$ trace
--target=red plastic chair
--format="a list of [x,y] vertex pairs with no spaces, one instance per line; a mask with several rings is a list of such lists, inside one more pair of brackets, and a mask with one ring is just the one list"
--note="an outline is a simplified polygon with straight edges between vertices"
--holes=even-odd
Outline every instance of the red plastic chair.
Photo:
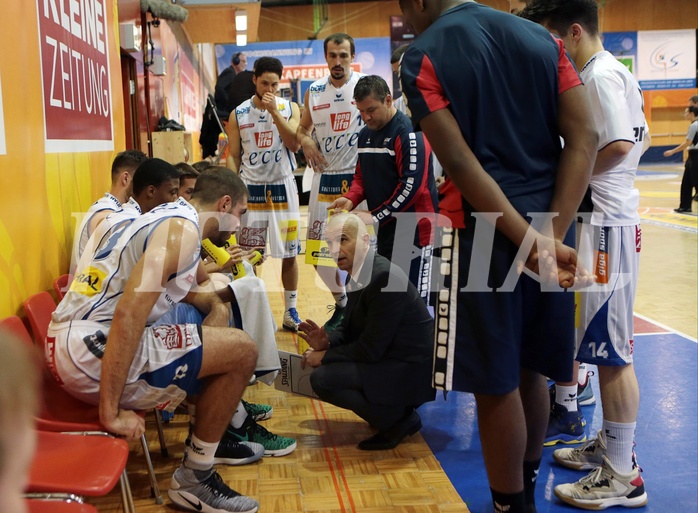
[[59,302],[62,300],[70,285],[74,277],[70,274],[64,274],[55,279],[53,283],[53,287],[57,298]]
[[99,513],[96,508],[88,504],[81,502],[81,498],[74,496],[51,495],[39,498],[28,498],[25,502],[29,513]]
[[48,328],[52,315],[56,308],[56,304],[52,296],[48,292],[44,291],[35,294],[26,299],[23,304],[25,310],[34,336],[37,347],[42,348],[47,335]]
[[[100,424],[98,406],[87,404],[73,397],[57,384],[46,367],[42,382],[42,400],[39,413],[36,419],[37,429],[42,431],[63,432],[70,431],[105,432],[105,428]],[[162,504],[163,501],[156,478],[145,435],[141,435],[141,443],[151,484],[151,492],[157,504]],[[0,326],[8,330],[24,342],[31,345],[31,339],[21,319],[16,315],[0,320]],[[37,346],[45,353],[45,336]],[[40,317],[46,317],[43,312],[38,312]],[[25,301],[25,310],[29,313]],[[31,305],[38,306],[33,301]]]
[[72,493],[93,497],[106,495],[114,488],[117,482],[121,483],[124,512],[135,512],[125,468],[130,448],[125,440],[106,435],[73,434],[38,431],[37,448],[30,470],[27,489],[28,493]]

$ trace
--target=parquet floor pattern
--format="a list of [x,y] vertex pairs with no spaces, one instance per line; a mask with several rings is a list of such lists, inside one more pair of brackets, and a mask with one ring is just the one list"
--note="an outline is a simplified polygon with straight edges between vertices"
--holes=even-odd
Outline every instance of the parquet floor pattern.
[[[274,416],[262,424],[272,432],[297,438],[298,448],[290,455],[276,458],[266,457],[260,462],[238,467],[217,466],[218,471],[228,484],[241,493],[259,499],[261,513],[467,513],[468,510],[427,445],[419,434],[408,438],[394,450],[366,452],[356,449],[357,443],[374,433],[368,425],[351,412],[305,397],[288,394],[262,384],[248,387],[245,397],[249,401],[271,404],[274,409]],[[163,458],[160,454],[154,422],[147,424],[150,448],[165,505],[158,506],[150,496],[149,482],[139,444],[133,444],[128,469],[137,511],[143,513],[176,511],[166,497],[170,479],[183,454],[188,417],[179,414],[164,427],[170,458]],[[298,259],[300,271],[299,301],[298,309],[302,317],[324,322],[329,316],[326,306],[332,302],[329,292],[317,286],[313,268],[305,263],[302,254]],[[267,261],[262,267],[261,275],[266,283],[275,320],[281,325],[283,310],[283,292],[280,288],[280,261]],[[118,513],[123,511],[117,487],[108,497],[88,500],[102,513]],[[297,347],[295,334],[279,329],[277,336],[279,348],[291,351]]]

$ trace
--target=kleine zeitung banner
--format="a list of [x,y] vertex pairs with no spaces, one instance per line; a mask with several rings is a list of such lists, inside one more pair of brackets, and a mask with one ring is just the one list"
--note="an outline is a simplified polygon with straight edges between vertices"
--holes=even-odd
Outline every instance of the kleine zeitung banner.
[[45,152],[52,153],[113,150],[112,95],[109,64],[108,13],[105,0],[37,0],[45,128]]

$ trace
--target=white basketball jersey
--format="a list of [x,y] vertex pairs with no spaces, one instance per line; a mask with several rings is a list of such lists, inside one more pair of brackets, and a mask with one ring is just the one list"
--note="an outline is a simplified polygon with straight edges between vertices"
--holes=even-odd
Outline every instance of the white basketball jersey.
[[590,98],[595,127],[599,134],[599,150],[616,141],[629,141],[634,143],[634,147],[620,164],[606,172],[592,176],[590,184],[594,208],[590,223],[600,226],[625,226],[638,224],[640,220],[637,210],[639,203],[639,191],[633,186],[640,158],[643,152],[643,140],[646,135],[647,125],[643,110],[643,99],[641,90],[636,80],[626,67],[607,51],[601,51],[594,55],[582,69],[580,75]]
[[314,137],[328,164],[327,171],[340,172],[353,172],[356,166],[358,134],[364,125],[353,98],[355,85],[364,74],[352,71],[349,80],[340,88],[336,88],[332,85],[330,76],[315,81],[309,88],[308,103],[304,108],[309,108],[314,125]]
[[[292,174],[296,167],[296,155],[285,146],[269,112],[265,110],[258,109],[251,98],[236,108],[235,112],[241,140],[241,176],[250,181],[264,183],[279,181]],[[291,102],[281,98],[277,98],[277,109],[288,122],[292,115]]]
[[76,239],[74,240],[71,261],[71,266],[76,265],[83,253],[88,240],[91,235],[89,231],[89,225],[94,216],[98,213],[106,210],[113,211],[122,210],[122,205],[119,200],[110,193],[106,193],[104,196],[91,205],[82,220],[76,233]]
[[[196,210],[181,197],[176,202],[163,204],[148,213],[137,217],[131,222],[125,222],[110,231],[97,245],[92,255],[85,253],[79,261],[78,270],[69,290],[55,311],[52,318],[53,322],[66,322],[74,320],[88,320],[111,325],[115,309],[133,269],[151,242],[151,234],[163,222],[172,218],[183,218],[194,224],[198,231],[199,219]],[[184,298],[196,282],[196,273],[200,258],[200,244],[189,253],[179,256],[180,271],[168,280],[157,301],[150,313],[147,322],[149,326]],[[162,269],[152,268],[145,272],[161,273]],[[123,220],[127,221],[127,216],[123,216]],[[151,264],[157,267],[157,261]]]

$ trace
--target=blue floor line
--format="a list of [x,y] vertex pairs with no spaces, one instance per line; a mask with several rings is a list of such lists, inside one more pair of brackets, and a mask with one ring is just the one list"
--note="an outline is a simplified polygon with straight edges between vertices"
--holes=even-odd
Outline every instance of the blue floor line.
[[[635,364],[641,391],[640,409],[636,433],[637,453],[649,499],[648,505],[636,510],[648,513],[698,513],[698,344],[672,332],[638,337],[635,342]],[[449,393],[446,401],[439,391],[437,400],[422,406],[419,411],[424,425],[421,433],[456,489],[472,513],[492,513],[491,500],[480,445],[473,396],[465,393]],[[558,513],[582,510],[561,503],[553,494],[554,485],[578,480],[584,473],[571,470],[552,464],[552,453],[556,447],[545,448],[537,488],[537,513]],[[598,405],[582,408],[587,421],[587,434],[594,436],[602,425],[602,410],[597,380],[594,376],[592,382]],[[624,511],[624,507],[609,510]]]

